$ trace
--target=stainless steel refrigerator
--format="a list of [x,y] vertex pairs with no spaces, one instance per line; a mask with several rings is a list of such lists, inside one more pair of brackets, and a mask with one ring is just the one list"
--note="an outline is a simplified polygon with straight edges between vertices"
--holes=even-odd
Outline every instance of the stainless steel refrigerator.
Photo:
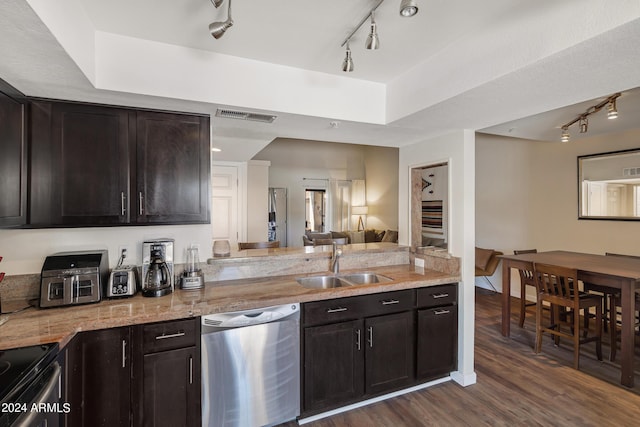
[[269,194],[268,233],[268,241],[280,241],[280,247],[287,247],[287,188],[276,188],[270,187],[268,190]]

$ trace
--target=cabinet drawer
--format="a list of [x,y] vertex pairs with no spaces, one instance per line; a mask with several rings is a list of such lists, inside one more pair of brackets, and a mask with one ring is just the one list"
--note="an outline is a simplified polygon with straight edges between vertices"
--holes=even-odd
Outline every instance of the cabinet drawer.
[[186,347],[194,346],[199,338],[196,323],[196,319],[184,319],[186,320],[173,321],[142,325],[143,343],[143,353],[146,354]]
[[421,288],[417,290],[417,303],[418,307],[432,307],[455,304],[457,301],[457,284],[448,284],[450,285],[445,285]]
[[362,316],[362,297],[347,297],[335,299],[308,303],[303,305],[303,321],[306,326],[325,323],[331,323],[339,321],[355,319]]
[[360,297],[362,300],[365,316],[374,316],[413,309],[415,305],[415,293],[413,289],[405,290],[373,294]]

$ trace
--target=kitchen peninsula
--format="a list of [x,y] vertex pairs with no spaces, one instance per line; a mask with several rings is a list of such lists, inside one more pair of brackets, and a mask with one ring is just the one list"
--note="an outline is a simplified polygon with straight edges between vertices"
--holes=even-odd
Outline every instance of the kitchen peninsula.
[[[30,309],[9,316],[7,322],[0,326],[0,348],[5,349],[45,343],[59,342],[62,348],[76,332],[193,317],[224,311],[241,310],[294,302],[299,303],[457,282],[461,279],[458,270],[459,260],[437,251],[434,256],[422,255],[427,259],[424,270],[409,263],[410,253],[408,247],[390,243],[351,244],[345,248],[341,261],[342,271],[368,270],[391,277],[390,282],[320,290],[304,288],[295,281],[296,277],[328,272],[330,246],[297,248],[257,249],[236,252],[231,257],[211,259],[204,269],[206,286],[198,290],[177,290],[168,296],[157,298],[145,298],[138,294],[132,298],[108,300],[95,304],[38,310]],[[23,283],[37,279],[38,275],[25,275],[26,281],[9,276],[4,279],[10,287],[14,280],[24,287],[31,286],[33,290],[26,293],[32,298],[37,296],[38,283]],[[27,299],[7,299],[3,297],[3,309],[7,311],[27,306]]]
[[[134,426],[154,417],[168,417],[182,425],[200,425],[200,377],[208,378],[200,356],[207,353],[200,341],[200,316],[286,305],[299,308],[302,314],[299,331],[303,350],[300,355],[303,374],[300,415],[311,419],[327,411],[426,386],[432,381],[446,381],[457,362],[457,284],[460,280],[458,259],[441,252],[412,255],[409,247],[388,243],[345,245],[340,258],[340,277],[358,273],[386,276],[383,282],[319,289],[304,288],[296,279],[303,277],[332,276],[328,271],[332,246],[240,251],[229,257],[210,259],[204,268],[205,286],[201,289],[176,291],[163,297],[146,298],[139,294],[131,298],[104,300],[100,303],[39,310],[29,309],[12,315],[0,328],[0,348],[7,349],[56,342],[64,354],[67,386],[65,394],[73,409],[67,425],[85,425],[103,417],[111,423],[124,424],[132,417]],[[156,403],[168,400],[180,403],[178,411]],[[8,309],[26,304],[26,300],[6,301]],[[428,268],[416,268],[412,258],[419,256]],[[338,382],[329,371],[347,369]],[[116,395],[120,397],[106,404],[103,398]],[[353,357],[344,358],[345,348]],[[358,336],[357,352],[353,339]]]

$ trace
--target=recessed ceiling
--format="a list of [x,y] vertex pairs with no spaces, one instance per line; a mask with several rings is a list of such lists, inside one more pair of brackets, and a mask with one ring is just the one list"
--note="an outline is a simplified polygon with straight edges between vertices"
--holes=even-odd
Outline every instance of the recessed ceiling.
[[[600,98],[622,90],[616,131],[634,124],[627,121],[636,111],[637,92],[629,90],[640,86],[640,63],[636,40],[640,39],[640,4],[629,2],[613,6],[600,0],[487,0],[479,3],[466,0],[417,0],[421,11],[413,18],[400,18],[398,11],[400,0],[385,0],[375,15],[382,47],[374,52],[363,48],[369,25],[365,23],[350,42],[356,69],[352,74],[340,71],[345,49],[339,45],[379,0],[335,0],[233,1],[234,25],[217,41],[207,32],[210,22],[226,20],[226,2],[217,10],[209,0],[57,0],[56,4],[43,0],[3,0],[0,5],[0,77],[30,96],[205,113],[212,115],[213,143],[224,151],[213,156],[220,160],[247,160],[276,137],[399,147],[462,128],[538,140],[557,140],[558,128]],[[272,124],[215,118],[217,108],[279,116]],[[181,68],[181,61],[196,58],[208,71]],[[258,70],[267,70],[269,76],[287,75],[293,78],[273,82]],[[591,122],[589,132],[604,132],[605,127]],[[136,52],[132,45],[147,47]]]

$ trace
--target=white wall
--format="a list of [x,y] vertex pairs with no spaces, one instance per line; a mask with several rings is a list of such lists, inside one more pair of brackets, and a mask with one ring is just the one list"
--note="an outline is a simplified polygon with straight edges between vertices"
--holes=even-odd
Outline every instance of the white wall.
[[110,266],[115,266],[120,255],[119,248],[124,245],[128,250],[127,264],[142,265],[142,242],[149,239],[168,238],[175,238],[174,257],[176,263],[184,263],[186,259],[186,249],[193,243],[200,245],[200,258],[201,262],[212,256],[211,237],[212,239],[211,225],[152,226],[52,229],[21,230],[7,229],[0,229],[0,254],[3,258],[0,270],[9,275],[40,273],[45,257],[54,253],[64,251],[108,249]]
[[475,224],[474,215],[475,194],[474,190],[475,170],[475,141],[473,132],[463,130],[400,148],[399,157],[399,244],[410,244],[410,168],[445,162],[449,163],[449,193],[450,207],[449,222],[450,226],[449,243],[449,252],[461,259],[462,282],[459,287],[459,323],[458,352],[458,371],[452,375],[455,381],[463,385],[469,385],[477,382],[474,370],[474,328],[475,306],[474,265]]
[[[640,235],[640,221],[578,220],[577,156],[621,150],[639,147],[640,131],[631,131],[623,133],[579,140],[573,138],[569,143],[528,141],[511,138],[478,134],[476,152],[476,239],[478,246],[495,249],[512,254],[514,249],[565,250],[599,254],[611,252],[640,255],[636,238]],[[519,279],[516,272],[512,271],[511,295],[519,296]],[[501,291],[501,273],[499,268],[490,281]]]

